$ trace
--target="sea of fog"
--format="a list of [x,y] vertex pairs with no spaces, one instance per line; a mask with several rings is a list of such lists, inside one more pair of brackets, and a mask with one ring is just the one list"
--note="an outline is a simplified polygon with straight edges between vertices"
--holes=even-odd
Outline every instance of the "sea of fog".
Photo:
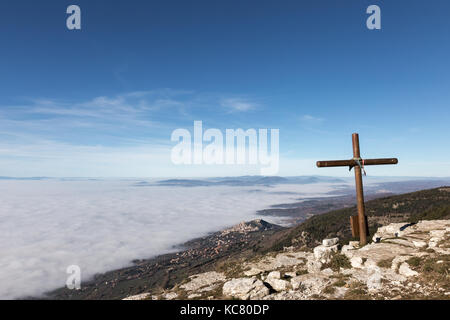
[[[11,299],[29,296],[38,296],[53,289],[65,286],[68,266],[77,264],[81,269],[83,282],[95,274],[131,265],[132,259],[142,259],[173,251],[173,246],[241,222],[258,218],[256,211],[277,204],[295,202],[302,197],[323,196],[343,184],[321,183],[300,185],[254,186],[245,187],[227,186],[186,187],[139,186],[132,180],[38,180],[34,181],[0,180],[0,209],[0,299]],[[283,222],[275,218],[263,217],[271,223]]]

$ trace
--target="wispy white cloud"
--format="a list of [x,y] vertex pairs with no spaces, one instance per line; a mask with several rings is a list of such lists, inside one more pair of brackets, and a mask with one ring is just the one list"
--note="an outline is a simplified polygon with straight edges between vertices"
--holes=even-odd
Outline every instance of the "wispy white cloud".
[[307,114],[304,115],[299,119],[303,122],[310,123],[321,123],[325,120],[322,118],[318,117]]
[[243,112],[253,109],[257,104],[244,99],[227,98],[219,94],[200,94],[190,91],[182,90],[160,89],[162,90],[137,91],[111,96],[100,96],[82,101],[67,101],[55,99],[41,99],[27,100],[25,104],[0,106],[0,157],[0,175],[19,176],[30,175],[69,176],[124,176],[161,175],[163,171],[168,174],[174,169],[170,161],[171,133],[196,115],[213,119],[218,115],[224,113],[216,106],[225,105],[230,110]]
[[239,98],[226,98],[221,101],[221,105],[226,108],[231,112],[244,112],[249,111],[254,109],[258,106],[256,103],[246,100]]

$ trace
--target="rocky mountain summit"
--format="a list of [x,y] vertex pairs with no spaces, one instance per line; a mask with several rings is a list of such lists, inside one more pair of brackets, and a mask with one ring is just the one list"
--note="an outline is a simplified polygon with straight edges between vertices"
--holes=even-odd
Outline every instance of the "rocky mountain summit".
[[[373,242],[363,247],[359,247],[359,243],[354,241],[341,246],[338,238],[324,239],[320,245],[310,249],[295,246],[285,247],[282,252],[269,252],[250,259],[243,259],[238,263],[231,263],[221,270],[211,271],[191,275],[170,289],[128,297],[127,300],[157,299],[263,299],[272,300],[337,299],[450,299],[450,220],[431,220],[414,223],[392,223],[379,228],[373,237]],[[232,233],[264,226],[263,220],[234,227]]]

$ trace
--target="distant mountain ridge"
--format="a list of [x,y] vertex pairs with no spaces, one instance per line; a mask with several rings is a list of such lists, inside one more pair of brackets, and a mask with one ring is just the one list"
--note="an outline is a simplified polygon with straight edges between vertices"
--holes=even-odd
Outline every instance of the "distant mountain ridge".
[[[323,182],[334,183],[342,183],[346,181],[340,178],[321,176],[301,176],[291,177],[269,176],[242,176],[240,177],[208,178],[202,179],[175,179],[161,180],[156,182],[156,185],[161,186],[175,186],[186,187],[209,186],[270,186],[284,184],[307,184]],[[136,185],[144,186],[149,185],[147,182],[141,182]]]

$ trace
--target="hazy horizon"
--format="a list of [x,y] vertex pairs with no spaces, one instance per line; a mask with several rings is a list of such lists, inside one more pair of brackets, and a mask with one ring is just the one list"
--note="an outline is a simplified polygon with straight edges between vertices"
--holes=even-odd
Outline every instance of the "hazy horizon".
[[[198,176],[149,176],[0,176],[0,180],[5,179],[106,179],[153,179],[157,180],[170,179],[203,179],[226,178],[236,178],[249,176],[250,177],[280,177],[284,178],[301,177],[316,177],[331,178],[354,179],[354,174],[340,175],[323,175],[315,174],[313,175],[275,175],[271,176],[259,175],[226,175],[222,176],[218,175]],[[368,175],[363,177],[366,179],[377,178],[395,179],[399,178],[416,179],[449,179],[450,176],[419,176],[397,175],[393,175],[389,176],[385,175]]]

